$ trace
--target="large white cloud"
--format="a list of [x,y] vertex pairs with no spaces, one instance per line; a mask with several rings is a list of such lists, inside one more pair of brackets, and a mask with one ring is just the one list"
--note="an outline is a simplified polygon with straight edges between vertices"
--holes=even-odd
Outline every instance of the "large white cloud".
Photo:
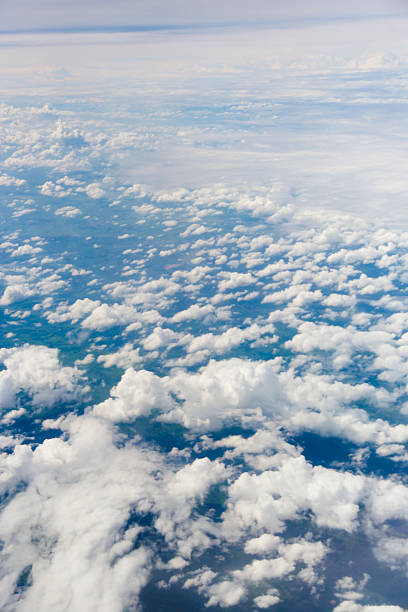
[[93,414],[102,416],[113,421],[124,421],[131,420],[140,416],[149,415],[153,409],[166,410],[169,408],[171,401],[161,378],[146,370],[136,371],[129,367],[122,377],[118,385],[111,390],[111,397],[93,408]]
[[[15,494],[0,518],[0,534],[4,543],[0,587],[1,605],[7,609],[30,610],[34,609],[51,610],[56,608],[74,611],[82,609],[84,602],[91,609],[120,611],[133,603],[147,580],[154,563],[151,550],[137,540],[143,528],[128,522],[134,512],[144,515],[152,510],[157,516],[155,527],[171,545],[179,548],[185,558],[194,550],[213,545],[214,541],[206,532],[216,531],[205,518],[191,519],[191,512],[197,500],[202,499],[211,485],[226,479],[227,472],[222,464],[205,458],[180,469],[166,465],[165,457],[150,449],[132,444],[117,446],[114,432],[105,420],[92,417],[80,417],[67,419],[63,424],[68,437],[48,439],[34,450],[26,445],[17,445],[12,454],[1,455],[2,470],[1,489]],[[29,567],[31,574],[27,590],[13,593],[16,580]],[[19,492],[14,489],[22,483],[24,487]]]
[[46,347],[26,344],[20,347],[7,349],[0,349],[0,361],[6,368],[0,372],[0,406],[4,408],[13,408],[16,394],[20,391],[24,391],[29,395],[34,406],[39,408],[48,407],[57,402],[69,399],[73,399],[85,390],[84,386],[81,380],[81,371],[75,367],[62,366],[58,358],[58,350]]

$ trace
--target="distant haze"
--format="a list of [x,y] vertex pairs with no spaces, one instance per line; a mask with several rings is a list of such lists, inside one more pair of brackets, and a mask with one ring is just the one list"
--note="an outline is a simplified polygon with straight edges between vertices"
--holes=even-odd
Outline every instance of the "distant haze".
[[2,0],[0,4],[0,22],[2,31],[23,29],[84,28],[88,27],[195,24],[253,23],[292,20],[387,16],[408,13],[408,6],[404,0],[345,0],[340,3],[323,0],[254,0],[250,2],[245,0],[118,0],[114,3],[110,0],[39,0],[34,3],[30,0]]

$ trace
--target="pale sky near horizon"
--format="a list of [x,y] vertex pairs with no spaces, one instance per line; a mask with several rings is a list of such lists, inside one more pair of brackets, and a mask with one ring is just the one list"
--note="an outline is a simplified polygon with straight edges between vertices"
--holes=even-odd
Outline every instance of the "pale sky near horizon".
[[408,4],[403,0],[345,0],[341,3],[322,0],[254,0],[250,3],[244,0],[162,0],[90,0],[39,0],[34,3],[30,0],[0,0],[0,31],[26,29],[126,26],[161,25],[249,23],[275,22],[281,20],[349,18],[363,18],[402,15],[408,14]]
[[[96,32],[1,35],[0,72],[3,96],[13,103],[63,105],[76,99],[81,108],[84,100],[100,99],[104,107],[121,104],[129,110],[132,129],[145,131],[150,143],[145,147],[129,147],[122,151],[118,171],[124,181],[143,183],[161,188],[194,187],[221,182],[234,185],[242,181],[252,184],[264,184],[279,178],[283,200],[296,192],[296,205],[364,214],[369,218],[381,217],[386,209],[389,223],[407,226],[406,211],[406,119],[407,89],[405,77],[408,65],[407,14],[397,17],[367,19],[299,21],[267,27],[226,27],[118,34]],[[375,2],[370,9],[379,11],[384,2]],[[356,2],[355,9],[365,7],[366,3]],[[119,11],[122,22],[125,11]],[[235,122],[230,124],[231,112]]]

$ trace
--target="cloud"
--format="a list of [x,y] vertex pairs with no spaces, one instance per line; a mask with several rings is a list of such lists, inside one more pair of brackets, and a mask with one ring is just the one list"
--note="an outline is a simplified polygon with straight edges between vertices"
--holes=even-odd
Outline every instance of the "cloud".
[[257,607],[262,609],[267,608],[274,605],[280,601],[279,592],[274,588],[268,590],[268,591],[265,595],[261,595],[255,598],[254,602]]
[[20,246],[12,252],[11,256],[14,257],[29,255],[34,255],[44,250],[40,247],[33,247],[33,246],[29,244],[25,244]]
[[362,605],[355,602],[349,601],[344,601],[334,608],[332,612],[405,612],[405,610],[399,606],[389,605]]
[[198,497],[203,498],[203,496],[208,490],[210,486],[226,479],[228,473],[223,464],[216,461],[212,462],[206,456],[205,458],[197,459],[177,472],[171,480],[167,482],[167,487],[172,496],[179,498]]
[[76,207],[70,206],[67,206],[56,209],[54,214],[58,216],[63,216],[69,218],[73,218],[77,216],[82,214],[81,210]]
[[193,320],[196,320],[207,317],[215,312],[215,308],[211,304],[207,304],[203,306],[199,306],[198,304],[193,304],[188,308],[182,311],[177,312],[172,318],[171,320],[176,323]]
[[6,287],[0,300],[0,306],[7,306],[11,304],[25,299],[32,296],[35,292],[25,283],[12,283]]
[[228,422],[241,421],[248,419],[262,419],[264,414],[278,414],[283,410],[281,392],[272,363],[264,362],[254,362],[238,359],[211,361],[200,369],[196,374],[178,371],[166,382],[167,388],[173,392],[182,404],[163,417],[167,420],[173,420],[193,429],[204,430],[211,430],[218,429]]
[[[26,489],[13,499],[0,519],[0,533],[9,550],[2,568],[2,605],[9,601],[19,610],[66,608],[68,601],[70,609],[79,609],[85,600],[90,608],[119,612],[136,597],[148,578],[151,565],[151,553],[144,546],[133,547],[139,528],[125,528],[132,504],[144,498],[143,488],[154,464],[153,456],[148,457],[134,450],[119,452],[112,443],[112,434],[106,424],[96,420],[82,419],[69,424],[70,438],[66,443],[59,439],[48,439],[34,451],[25,446],[16,448],[13,455],[3,458],[3,464],[10,479],[24,480]],[[25,571],[31,573],[32,584],[23,594],[16,592],[13,596],[14,584]],[[139,466],[137,482],[129,469],[131,464]]]
[[95,330],[104,330],[117,325],[126,325],[133,322],[137,317],[136,310],[134,307],[124,304],[114,304],[110,305],[106,304],[100,304],[81,322],[81,326],[86,329]]
[[[4,309],[10,343],[28,334],[44,334],[63,344],[61,355],[46,347],[4,349],[0,383],[5,428],[26,410],[24,422],[40,427],[42,408],[82,397],[81,369],[64,366],[66,355],[98,382],[84,416],[45,422],[38,438],[8,435],[1,438],[5,503],[0,524],[2,548],[1,593],[10,609],[55,609],[70,601],[98,609],[121,610],[137,605],[138,595],[153,568],[168,571],[168,583],[197,589],[209,605],[274,606],[279,600],[280,580],[316,594],[326,580],[325,555],[339,553],[338,533],[345,544],[365,538],[374,553],[370,563],[405,574],[407,490],[397,476],[406,458],[407,302],[405,295],[408,235],[380,228],[375,215],[393,214],[398,195],[404,222],[401,128],[403,92],[396,77],[405,66],[405,19],[399,23],[382,21],[285,25],[285,29],[224,29],[170,33],[35,36],[37,50],[53,43],[51,58],[77,67],[56,80],[53,68],[21,76],[27,91],[46,91],[54,103],[61,83],[76,96],[92,90],[89,107],[2,107],[1,137],[12,174],[36,168],[32,202],[14,197],[15,183],[5,178],[2,187],[10,198],[3,249]],[[309,435],[336,436],[347,458],[337,463],[335,454],[307,461]],[[87,212],[66,242],[53,234],[57,213],[73,216],[85,201]],[[336,584],[336,596],[365,611],[364,587],[353,574],[353,583]],[[25,237],[30,224],[13,231],[19,214],[33,204],[31,220],[46,239]],[[143,108],[154,108],[148,126],[134,126],[134,83]],[[119,166],[124,174],[149,172],[155,187],[129,183],[116,173]],[[7,38],[13,62],[22,54],[35,64],[38,60],[18,46],[30,38]],[[114,111],[104,93],[113,66],[117,86]],[[193,189],[168,187],[166,173],[177,184],[177,167]],[[366,219],[334,214],[334,207],[355,210],[357,201]],[[87,249],[96,240],[110,255],[105,263]],[[56,208],[58,195],[69,194],[69,207]],[[266,185],[243,187],[265,172]],[[388,466],[389,476],[375,478],[377,466]],[[23,297],[44,296],[33,308]],[[92,72],[84,60],[84,44],[92,59]],[[392,25],[393,40],[379,34]],[[109,195],[110,205],[97,203],[99,196]],[[108,167],[116,180],[100,178]],[[384,53],[400,46],[397,58]],[[117,374],[112,365],[126,370],[118,381]],[[185,18],[204,5],[187,8]],[[342,561],[352,561],[343,547]],[[241,186],[229,186],[236,176]]]
[[0,361],[6,368],[0,372],[0,406],[7,408],[12,408],[16,395],[21,389],[31,396],[31,400],[35,408],[47,407],[58,402],[75,399],[84,389],[80,387],[82,373],[79,369],[60,365],[58,357],[58,350],[46,347],[27,344],[21,347],[8,349],[0,349]]
[[105,354],[98,356],[97,361],[99,363],[103,363],[104,367],[109,367],[116,366],[120,368],[126,369],[142,361],[142,356],[141,358],[139,351],[139,347],[135,349],[132,343],[127,343],[117,351],[113,353]]
[[153,409],[160,409],[166,411],[171,404],[171,400],[161,379],[153,373],[143,370],[137,372],[130,367],[122,377],[118,385],[111,390],[111,397],[100,404],[96,405],[93,409],[92,413],[98,416],[102,416],[113,421],[126,421],[131,420],[143,415],[149,415]]
[[[12,454],[3,453],[0,458],[3,476],[0,485],[2,491],[16,491],[0,518],[0,535],[4,543],[0,595],[1,605],[12,605],[21,610],[65,608],[79,609],[85,600],[90,608],[115,612],[136,604],[140,592],[161,553],[153,560],[153,550],[142,542],[144,529],[137,520],[152,512],[155,518],[153,525],[157,533],[162,535],[179,560],[167,566],[178,572],[195,549],[199,553],[207,547],[214,545],[217,529],[206,517],[191,515],[196,502],[202,500],[210,487],[226,478],[227,470],[219,461],[211,462],[208,458],[198,459],[180,469],[168,464],[166,456],[133,441],[128,444],[119,444],[116,434],[107,421],[93,417],[71,417],[59,422],[65,432],[65,438],[49,438],[33,450],[27,445],[16,445]],[[15,583],[26,579],[25,589],[15,590]]]
[[85,189],[85,191],[89,198],[94,199],[98,199],[104,197],[106,194],[105,190],[102,187],[99,183],[90,183]]
[[249,273],[227,272],[222,272],[220,276],[225,278],[219,282],[219,290],[221,292],[243,286],[247,286],[252,284],[256,282],[256,278]]
[[18,179],[14,177],[12,177],[6,174],[1,174],[0,177],[0,186],[4,186],[8,187],[12,186],[19,187],[24,185],[28,182],[24,179]]
[[[350,532],[356,529],[358,525],[357,520],[359,509],[358,505],[365,491],[364,478],[319,467],[313,468],[305,462],[303,457],[285,458],[278,471],[265,471],[259,475],[242,474],[230,487],[228,509],[224,516],[224,530],[231,538],[249,529],[253,533],[265,531],[275,534],[283,531],[285,521],[297,519],[307,508],[312,511],[314,521],[320,526],[343,529]],[[280,570],[283,574],[291,571],[288,564]]]
[[242,585],[236,582],[223,581],[209,586],[206,592],[209,598],[206,606],[214,606],[218,605],[222,607],[229,607],[238,604],[245,594],[245,590]]

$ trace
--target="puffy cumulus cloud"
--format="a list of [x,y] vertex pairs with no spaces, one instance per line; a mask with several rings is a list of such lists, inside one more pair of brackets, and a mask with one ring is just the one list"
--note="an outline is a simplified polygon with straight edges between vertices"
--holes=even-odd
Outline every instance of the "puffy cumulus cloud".
[[[279,382],[290,406],[285,424],[289,429],[315,431],[325,435],[333,435],[346,438],[358,444],[369,442],[379,445],[397,443],[406,443],[408,439],[408,426],[404,424],[393,425],[388,422],[386,409],[392,405],[395,400],[395,394],[391,393],[384,388],[371,386],[367,383],[355,384],[344,383],[325,375],[306,374],[302,376],[295,376],[292,370],[279,372]],[[374,407],[384,409],[384,418],[371,418],[367,411],[352,405],[360,401],[365,401]]]
[[241,581],[259,583],[266,580],[278,579],[294,572],[296,568],[296,564],[300,562],[305,566],[298,575],[308,582],[316,582],[317,579],[313,569],[316,565],[320,564],[328,552],[328,548],[322,542],[312,542],[304,540],[297,540],[299,541],[285,544],[281,543],[276,549],[278,556],[271,558],[257,559],[246,565],[243,569],[233,572],[234,576]]
[[357,582],[350,576],[345,576],[337,580],[335,587],[335,596],[340,599],[344,599],[353,601],[364,598],[361,592],[370,578],[370,575],[365,573],[361,581]]
[[226,272],[222,272],[220,276],[224,278],[219,283],[218,287],[221,292],[234,289],[239,287],[246,286],[250,285],[256,282],[257,279],[250,273]]
[[276,604],[280,601],[279,593],[277,589],[272,588],[268,590],[266,594],[258,596],[254,600],[255,605],[259,608],[262,609],[268,608]]
[[199,306],[198,304],[193,304],[188,308],[184,310],[177,312],[171,319],[172,322],[178,323],[186,321],[195,320],[206,318],[210,315],[214,314],[215,309],[213,305],[207,304],[203,306]]
[[[18,263],[13,263],[12,267],[14,274],[2,274],[6,286],[0,300],[0,306],[8,306],[17,302],[23,301],[35,295],[44,295],[48,297],[51,293],[55,293],[68,287],[67,281],[63,280],[59,274],[46,267],[42,267],[41,263],[47,263],[47,258],[43,257],[41,261],[38,256],[42,254],[43,248],[39,244],[41,240],[33,240],[36,246],[31,245],[26,242],[19,246],[12,244],[10,254],[14,261],[18,261]],[[27,262],[26,257],[29,258]]]
[[312,291],[305,289],[304,290],[302,285],[293,287],[265,296],[262,301],[266,303],[285,302],[292,297],[291,302],[293,306],[301,308],[308,304],[315,302],[319,302],[323,299],[323,295],[320,290]]
[[[247,564],[242,569],[229,571],[222,581],[216,580],[217,576],[213,571],[207,569],[197,572],[184,583],[184,588],[196,587],[201,594],[205,595],[208,600],[206,606],[219,605],[223,607],[233,606],[247,598],[254,585],[259,590],[260,586],[265,586],[272,580],[278,580],[296,576],[299,579],[311,585],[319,583],[320,579],[316,574],[316,570],[321,564],[329,550],[323,543],[303,539],[299,539],[285,543],[278,538],[279,544],[274,547],[273,551],[276,556],[259,559]],[[258,595],[254,600],[253,604],[259,608],[266,608],[279,602],[280,598],[278,589],[271,587],[262,595]]]
[[[3,540],[0,591],[1,606],[21,610],[81,609],[85,603],[91,609],[118,611],[134,606],[141,588],[145,585],[154,562],[153,550],[143,544],[143,529],[134,517],[153,513],[155,529],[176,552],[176,560],[168,565],[168,569],[178,571],[187,564],[186,560],[195,549],[198,555],[204,549],[215,544],[219,529],[206,517],[192,514],[196,502],[201,500],[213,484],[225,480],[227,471],[219,461],[212,462],[207,458],[199,459],[180,469],[168,463],[164,455],[134,442],[118,445],[114,431],[106,420],[87,416],[69,418],[59,424],[65,431],[65,438],[47,439],[33,450],[27,445],[17,445],[12,454],[1,454],[2,474],[0,484],[2,492],[14,493],[0,520],[0,536]],[[15,589],[16,582],[26,579],[25,589]]]
[[[206,435],[202,436],[198,448],[208,449],[221,448],[226,449],[223,456],[227,459],[236,458],[242,456],[246,464],[258,469],[265,469],[265,463],[269,463],[269,467],[276,464],[276,458],[275,454],[284,453],[288,456],[299,456],[298,449],[286,441],[283,433],[274,422],[266,421],[262,428],[252,435],[245,437],[241,435],[233,435],[221,438],[220,440],[212,440]],[[264,463],[262,468],[260,462]]]
[[401,608],[400,606],[390,605],[364,605],[357,603],[353,601],[343,601],[337,606],[333,610],[333,612],[406,612],[406,609]]
[[379,524],[391,519],[403,519],[408,520],[408,490],[403,484],[399,484],[389,480],[383,480],[377,482],[376,489],[376,495],[370,501],[369,510],[370,518],[374,523]]
[[405,443],[408,439],[408,427],[402,424],[392,425],[385,419],[371,419],[365,410],[354,408],[354,403],[364,400],[377,407],[390,406],[394,398],[388,391],[364,383],[353,385],[334,380],[327,376],[310,374],[296,377],[292,371],[279,371],[279,364],[274,361],[257,362],[235,358],[229,360],[211,361],[195,374],[176,370],[166,384],[183,403],[163,418],[177,420],[188,427],[212,430],[235,418],[242,421],[249,418],[273,418],[290,430],[298,431],[307,430],[316,431],[325,435],[334,435],[347,438],[358,444],[370,442],[380,445],[392,443]]
[[77,216],[82,214],[82,212],[79,208],[72,206],[67,206],[56,209],[54,214],[58,216],[61,216],[69,218],[73,218]]
[[11,187],[9,186],[20,187],[26,185],[27,181],[24,179],[20,179],[10,176],[6,174],[1,174],[0,177],[0,186]]
[[209,487],[214,484],[226,479],[228,473],[223,464],[217,461],[211,462],[206,456],[205,458],[197,459],[177,472],[171,480],[167,484],[168,489],[172,495],[180,498],[185,497],[202,497]]
[[72,189],[64,189],[64,186],[61,184],[55,184],[51,181],[47,181],[41,186],[40,193],[43,195],[51,197],[55,197],[59,198],[68,196],[72,193]]
[[394,570],[402,570],[407,576],[408,572],[408,555],[406,538],[387,536],[379,530],[375,533],[376,540],[373,551],[377,559]]
[[99,199],[105,196],[106,194],[105,190],[103,189],[101,184],[99,183],[91,183],[85,188],[85,192],[89,198],[94,199]]
[[[379,453],[394,456],[403,455],[404,445],[408,440],[408,426],[401,424],[392,425],[384,418],[372,419],[365,410],[353,406],[356,402],[365,401],[374,406],[382,407],[391,405],[395,398],[388,391],[365,383],[353,385],[335,380],[326,375],[307,374],[303,376],[296,376],[292,370],[280,370],[279,360],[257,361],[233,358],[219,361],[212,360],[195,373],[176,368],[167,376],[161,377],[144,370],[137,372],[129,369],[106,402],[95,408],[97,412],[115,420],[129,420],[157,409],[161,414],[158,418],[170,422],[177,422],[193,430],[209,431],[218,429],[228,423],[264,423],[271,419],[283,426],[289,431],[297,432],[307,430],[346,438],[358,444],[373,443],[379,447]],[[98,358],[100,362],[125,366],[132,357],[140,361],[138,350],[129,347],[121,352]],[[251,448],[251,438],[245,440],[237,438],[218,443],[249,455],[254,452]],[[165,344],[160,334],[147,337],[144,348],[156,348]],[[272,436],[271,432],[260,431],[257,435],[257,444],[269,443]],[[170,334],[165,336],[166,342],[172,342],[178,335],[169,330]]]
[[[3,489],[21,481],[26,485],[24,491],[16,495],[0,517],[0,534],[6,545],[3,549],[2,578],[0,594],[3,603],[20,610],[81,609],[85,600],[90,609],[120,611],[132,602],[147,579],[150,567],[150,552],[142,546],[135,547],[134,542],[138,534],[138,528],[126,528],[132,505],[145,498],[144,486],[156,464],[154,454],[147,456],[133,448],[121,452],[113,445],[111,432],[105,423],[94,419],[83,419],[70,422],[68,426],[70,438],[65,442],[60,439],[47,440],[33,451],[27,446],[17,446],[13,454],[2,457],[4,472],[2,483]],[[28,587],[22,594],[14,591],[15,583],[24,572],[29,573]],[[136,480],[133,465],[138,467]]]
[[103,363],[105,368],[116,366],[120,368],[126,369],[137,363],[141,362],[142,358],[140,355],[139,348],[135,349],[132,343],[125,343],[118,351],[111,353],[98,356],[97,361],[99,363]]
[[26,283],[12,283],[7,285],[0,299],[0,306],[6,306],[24,300],[34,295],[35,291]]
[[234,327],[229,328],[220,334],[209,333],[194,337],[190,337],[186,347],[188,353],[200,353],[208,356],[212,354],[223,354],[240,345],[247,341],[260,339],[263,335],[273,333],[275,329],[273,323],[266,324],[261,326],[255,323],[247,327],[242,328]]
[[183,338],[184,334],[177,333],[170,329],[158,327],[142,341],[144,349],[149,351],[174,344],[181,338]]
[[[268,608],[279,601],[275,580],[318,589],[325,555],[336,542],[329,530],[343,530],[345,539],[362,529],[379,561],[399,571],[406,569],[405,538],[398,525],[407,519],[407,488],[393,478],[374,479],[332,464],[332,470],[308,463],[290,437],[306,431],[341,437],[363,447],[353,456],[362,459],[374,444],[383,464],[406,460],[407,425],[398,421],[397,405],[405,400],[407,351],[406,274],[405,238],[387,232],[376,235],[366,225],[331,217],[326,220],[281,205],[284,190],[265,188],[249,195],[221,186],[187,192],[148,193],[143,186],[121,187],[112,203],[114,235],[127,240],[132,248],[120,249],[101,273],[91,260],[94,276],[74,303],[45,300],[38,307],[50,323],[60,323],[90,358],[77,361],[110,378],[101,366],[128,368],[105,401],[89,408],[86,418],[65,422],[62,439],[48,440],[33,450],[7,435],[0,445],[15,452],[4,457],[4,485],[9,496],[1,533],[6,537],[3,599],[18,609],[59,608],[62,596],[76,604],[81,598],[99,610],[131,607],[152,566],[178,573],[168,580],[199,591],[210,605]],[[45,293],[62,281],[52,273],[52,258],[34,251],[45,244],[10,234],[2,245],[13,266],[20,265],[19,276],[10,277],[0,304],[7,306],[37,290]],[[69,371],[56,364],[43,374],[25,375],[19,369],[25,357],[0,372],[0,396],[5,406],[13,406],[16,390],[24,389],[37,403],[41,394],[63,398]],[[59,125],[44,141],[51,150],[38,152],[39,163],[69,163],[64,156],[68,147],[74,167],[89,153],[90,134]],[[39,186],[46,198],[71,193],[73,202],[114,192],[109,181],[88,185],[66,177]],[[165,455],[142,446],[138,437],[126,444],[130,430],[143,435],[145,420],[117,429],[127,433],[116,440],[114,423],[128,422],[148,416],[158,449],[163,442],[162,432],[170,429],[178,445]],[[361,584],[336,584],[336,596],[366,611]],[[189,559],[212,547],[216,573],[204,566],[198,573],[188,571]],[[133,207],[144,230],[138,233],[121,210],[129,210],[138,197],[143,204]],[[24,305],[5,311],[16,323],[25,316]],[[287,523],[294,520],[302,535],[295,539],[288,536]],[[31,564],[31,584],[24,593],[13,588],[24,581]],[[250,357],[208,361],[211,356],[225,356],[230,351]],[[50,208],[50,213],[74,215],[76,207]],[[74,269],[60,259],[58,273],[74,275]],[[183,425],[189,432],[178,427],[154,426],[154,419]],[[101,134],[93,152],[97,160],[106,135]],[[245,225],[236,225],[239,211],[245,211]],[[34,155],[34,143],[26,142],[26,154]],[[230,565],[229,551],[242,550]],[[64,516],[70,506],[78,521]],[[221,431],[234,424],[234,436]],[[152,371],[137,369],[145,360]],[[350,469],[365,469],[357,459]],[[111,327],[127,325],[123,334]],[[11,410],[6,417],[11,420],[19,412]],[[183,243],[176,241],[187,226]],[[98,207],[87,199],[91,211]],[[255,108],[249,104],[239,112]]]
[[176,370],[169,376],[161,377],[145,370],[136,371],[130,368],[126,371],[118,385],[112,389],[110,398],[93,408],[94,413],[116,421],[132,419],[156,409],[164,413],[157,418],[171,422],[178,422],[194,430],[215,430],[234,420],[241,422],[248,420],[263,421],[265,416],[278,415],[284,410],[284,406],[273,363],[269,362],[253,362],[236,358],[222,361],[211,361],[196,373],[191,373],[184,370]]
[[252,538],[247,541],[245,547],[245,552],[249,554],[253,554],[255,555],[269,553],[278,550],[279,545],[283,543],[280,537],[269,533],[265,533],[260,536],[256,538]]
[[140,305],[146,310],[153,308],[161,309],[168,308],[173,302],[172,298],[181,288],[179,284],[173,280],[161,277],[161,278],[145,282],[140,286],[131,281],[127,282],[116,282],[104,286],[104,288],[111,297],[116,300],[123,300],[126,304],[119,304],[124,306],[127,305],[131,306]]
[[57,349],[53,349],[43,346],[26,345],[21,347],[6,349],[0,349],[0,361],[6,368],[0,372],[0,406],[10,408],[14,403],[16,394],[22,390],[31,396],[32,402],[35,407],[49,406],[57,402],[72,399],[83,392],[85,388],[81,387],[81,371],[77,368],[62,366],[59,361]]
[[55,312],[51,312],[47,314],[47,318],[50,323],[69,321],[76,322],[90,313],[92,313],[102,303],[98,300],[92,300],[88,298],[84,298],[82,299],[77,299],[72,305],[68,306],[63,303],[59,304]]
[[223,582],[212,584],[206,591],[206,593],[209,598],[206,606],[214,606],[218,605],[222,607],[229,607],[238,604],[245,594],[245,589],[241,584],[231,581],[221,581]]
[[278,469],[266,470],[258,475],[245,472],[230,486],[228,502],[223,524],[225,532],[234,538],[247,531],[254,533],[265,531],[274,534],[284,530],[285,521],[299,519],[305,511],[311,511],[315,522],[320,526],[343,529],[351,533],[358,525],[359,504],[365,494],[366,484],[363,477],[324,468],[307,464],[303,456],[289,457],[280,457],[281,464]]
[[96,406],[92,409],[92,414],[104,417],[113,421],[128,421],[136,418],[140,416],[150,414],[153,409],[167,410],[171,401],[165,386],[165,382],[159,377],[151,372],[144,370],[136,371],[129,367],[122,377],[118,385],[111,390],[111,397]]
[[299,325],[296,335],[285,345],[294,351],[308,353],[318,350],[333,352],[333,364],[336,369],[341,369],[349,364],[353,355],[357,352],[368,353],[372,358],[370,366],[373,371],[382,370],[381,376],[386,380],[389,378],[393,369],[393,380],[405,378],[408,371],[405,343],[403,338],[398,339],[394,335],[380,328],[363,331],[357,330],[354,326],[342,327],[336,325],[318,324],[311,322],[306,322]]
[[81,325],[83,328],[91,330],[104,330],[119,325],[125,325],[133,322],[137,317],[135,308],[126,304],[115,304],[111,305],[105,304],[101,304],[96,307],[86,318],[82,320]]
[[162,418],[177,421],[192,429],[205,430],[219,429],[223,424],[237,420],[243,422],[247,420],[262,420],[264,416],[279,415],[283,410],[283,402],[279,385],[272,362],[256,362],[234,358],[229,360],[216,361],[212,360],[196,373],[189,373],[183,370],[177,371],[167,380],[166,385],[178,399],[182,403]]
[[35,247],[29,244],[25,244],[20,246],[12,252],[11,256],[14,257],[26,256],[26,255],[30,256],[35,255],[39,253],[43,250],[41,247]]
[[[99,610],[120,610],[134,603],[160,554],[143,546],[143,527],[128,522],[131,515],[153,513],[153,526],[173,552],[174,561],[165,565],[168,571],[184,569],[191,555],[222,543],[240,543],[246,553],[258,557],[242,567],[219,576],[208,569],[184,581],[184,588],[195,588],[206,597],[208,605],[230,606],[244,600],[251,585],[295,575],[309,586],[319,582],[318,568],[329,550],[328,542],[311,541],[310,537],[284,540],[285,521],[303,519],[308,515],[320,527],[354,532],[360,526],[359,509],[364,506],[367,521],[380,526],[389,519],[403,516],[407,488],[397,484],[308,464],[298,449],[285,442],[274,427],[257,432],[248,438],[236,435],[212,442],[207,436],[201,438],[201,448],[227,448],[225,459],[272,451],[273,465],[254,473],[226,467],[223,459],[198,458],[181,467],[172,463],[172,459],[134,441],[118,445],[109,420],[124,420],[148,413],[155,407],[166,411],[171,401],[169,391],[175,394],[172,377],[159,377],[149,372],[129,369],[111,393],[110,399],[94,407],[92,415],[69,419],[59,424],[66,432],[66,437],[46,440],[35,449],[17,445],[13,453],[2,456],[3,467],[2,486],[5,491],[18,490],[18,484],[23,481],[26,487],[14,496],[0,518],[0,535],[5,541],[1,595],[4,601],[17,603],[22,610],[59,606],[63,596],[76,604],[84,599]],[[195,374],[181,373],[190,377],[186,390],[201,388],[201,393],[209,392],[207,398],[234,403],[251,400],[236,383],[257,389],[257,364],[240,360],[213,362]],[[218,521],[194,510],[214,485],[226,486],[226,509]],[[228,368],[245,366],[235,372],[236,397],[219,394],[220,380],[229,380]],[[253,603],[260,608],[278,602],[279,594],[270,588]],[[26,590],[14,592],[14,586],[30,565],[31,577]],[[379,501],[381,497],[397,501],[387,510]],[[213,382],[217,364],[221,370],[218,381]],[[184,404],[192,400],[185,393]]]

